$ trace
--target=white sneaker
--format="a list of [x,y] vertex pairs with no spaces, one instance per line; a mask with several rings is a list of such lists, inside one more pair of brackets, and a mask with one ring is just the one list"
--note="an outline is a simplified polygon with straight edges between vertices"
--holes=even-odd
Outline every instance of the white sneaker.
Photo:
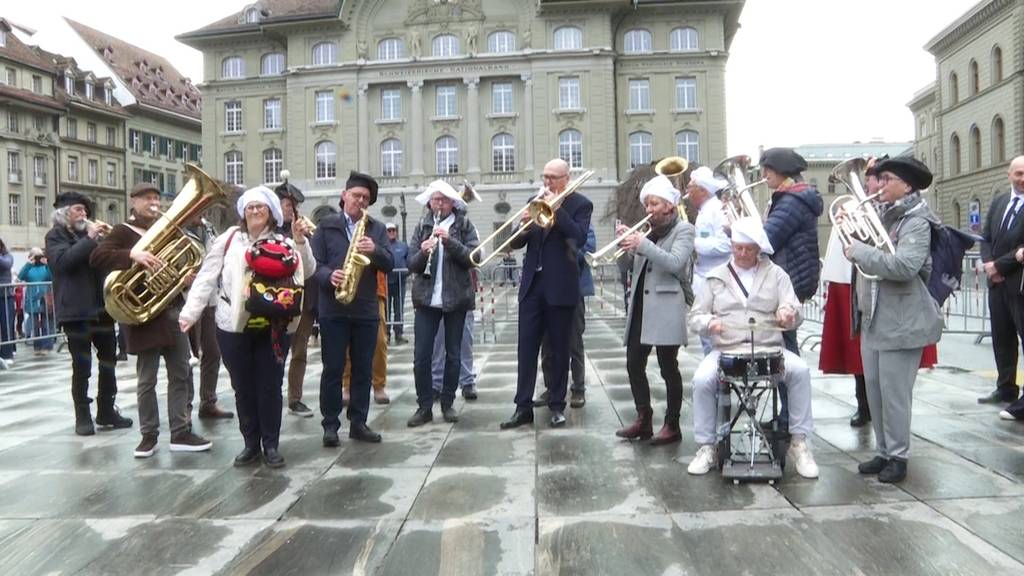
[[200,361],[199,357],[191,356],[189,362],[190,367],[194,368],[200,365]]
[[702,445],[689,465],[687,469],[688,473],[694,475],[702,475],[707,473],[713,468],[717,467],[717,451],[715,445]]
[[789,461],[794,463],[798,474],[803,477],[813,479],[818,478],[819,474],[819,469],[808,446],[804,440],[796,440],[791,443],[787,457]]
[[13,360],[11,360],[0,358],[0,370],[10,370],[13,365]]
[[1016,417],[1010,413],[1006,410],[1003,410],[999,412],[999,417],[1004,420],[1016,420]]

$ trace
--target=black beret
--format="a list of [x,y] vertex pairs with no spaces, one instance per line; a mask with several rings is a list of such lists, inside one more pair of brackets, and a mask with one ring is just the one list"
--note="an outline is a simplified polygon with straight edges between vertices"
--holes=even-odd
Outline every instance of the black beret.
[[86,196],[78,192],[72,191],[68,191],[57,195],[54,204],[53,203],[54,208],[60,208],[80,204],[85,206],[89,218],[92,218],[93,206],[92,201]]
[[889,172],[897,176],[905,182],[915,190],[923,190],[929,187],[933,180],[933,175],[927,166],[915,157],[907,155],[908,156],[899,156],[885,160],[877,164],[876,167],[878,173]]
[[374,178],[367,174],[352,170],[346,183],[346,189],[357,187],[363,187],[369,190],[370,194],[370,199],[369,204],[371,205],[376,202],[378,194],[378,184]]
[[798,175],[807,169],[807,164],[805,159],[790,148],[780,148],[767,149],[761,155],[759,163],[761,167],[768,167],[784,176],[794,176]]
[[296,204],[301,204],[305,198],[303,192],[289,182],[290,173],[286,170],[282,170],[281,175],[283,182],[274,189],[275,192],[281,200],[290,199]]
[[142,182],[135,185],[131,191],[130,196],[133,198],[146,193],[153,192],[157,193],[158,195],[162,192],[155,184],[146,182]]

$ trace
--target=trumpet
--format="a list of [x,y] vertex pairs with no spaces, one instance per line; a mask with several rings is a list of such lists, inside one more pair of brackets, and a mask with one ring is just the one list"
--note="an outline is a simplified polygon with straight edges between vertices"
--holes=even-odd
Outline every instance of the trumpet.
[[315,224],[308,218],[302,215],[298,216],[298,220],[305,223],[307,230],[305,235],[308,237],[312,237],[315,232],[317,228]]
[[765,178],[746,185],[746,174],[752,160],[746,155],[738,155],[724,160],[713,170],[714,174],[720,176],[729,182],[729,186],[721,191],[721,199],[726,216],[730,224],[743,217],[755,217],[760,218],[760,213],[750,191],[755,187],[766,182]]
[[[555,213],[567,197],[581,187],[583,183],[594,175],[594,170],[587,170],[568,185],[565,190],[550,200],[544,200],[541,193],[517,211],[489,236],[481,242],[478,247],[471,251],[469,257],[472,264],[477,267],[482,267],[496,255],[503,252],[517,239],[528,231],[533,224],[543,229],[548,229],[555,224]],[[507,238],[488,255],[484,257],[484,251],[486,246],[504,234],[508,234]],[[528,214],[530,219],[524,223],[521,223],[524,214]]]
[[103,237],[110,233],[112,229],[111,225],[103,221],[99,220],[89,220],[84,220],[87,226],[92,226],[97,228],[97,237]]
[[623,248],[619,248],[609,255],[609,252],[614,249],[628,236],[634,233],[638,233],[645,238],[651,233],[652,227],[650,223],[652,215],[648,214],[642,220],[619,235],[612,241],[597,251],[585,254],[585,258],[588,264],[593,267],[599,264],[610,264],[615,262],[627,251]]
[[[873,246],[890,254],[895,254],[895,248],[872,203],[882,192],[869,195],[864,190],[860,176],[867,165],[866,160],[858,157],[847,160],[837,165],[829,176],[829,181],[843,184],[851,193],[839,196],[830,205],[829,218],[844,249],[857,241]],[[858,265],[857,268],[861,275],[870,280],[877,279],[877,276],[866,274]]]

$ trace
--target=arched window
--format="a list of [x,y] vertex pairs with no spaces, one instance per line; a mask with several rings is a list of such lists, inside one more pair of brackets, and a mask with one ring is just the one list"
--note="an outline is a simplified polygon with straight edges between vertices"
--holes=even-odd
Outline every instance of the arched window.
[[492,139],[492,150],[493,172],[515,172],[515,149],[514,140],[511,134],[503,133],[495,135]]
[[683,130],[676,133],[676,154],[685,158],[691,163],[699,162],[699,136],[698,132],[691,130]]
[[432,55],[442,57],[451,57],[459,54],[459,40],[455,35],[449,34],[443,34],[435,37],[432,42]]
[[315,175],[317,180],[324,180],[335,179],[337,170],[336,161],[336,147],[333,141],[328,140],[317,143],[314,148],[315,162]]
[[459,172],[459,155],[458,144],[456,138],[452,136],[442,136],[435,141],[436,161],[437,174],[441,175],[450,174],[455,174]]
[[949,80],[950,98],[950,104],[957,104],[959,101],[958,75],[955,72],[950,74]]
[[697,30],[691,27],[682,27],[673,29],[670,35],[670,48],[672,52],[689,51],[695,51],[699,49],[699,38]]
[[495,31],[488,35],[488,53],[506,53],[515,51],[516,47],[516,37],[511,31]]
[[629,158],[630,168],[635,168],[639,166],[651,164],[652,158],[652,136],[649,132],[639,131],[629,134]]
[[313,65],[328,65],[335,64],[337,60],[338,47],[335,42],[328,41],[318,43],[312,47],[312,60]]
[[404,58],[404,41],[399,38],[384,38],[378,44],[378,60],[392,60]]
[[566,129],[559,133],[559,157],[570,165],[570,169],[578,169],[583,167],[582,146],[582,134],[578,130],[572,129]]
[[642,53],[648,53],[652,51],[652,42],[651,33],[645,29],[633,29],[625,32],[623,47],[624,52],[629,54]]
[[992,83],[994,84],[1003,81],[1003,57],[1001,47],[997,45],[993,47],[991,57]]
[[244,169],[242,153],[239,151],[230,151],[225,154],[225,179],[229,184],[238,185],[243,185],[243,175]]
[[921,117],[919,124],[918,138],[922,138],[927,136],[927,122],[926,118]]
[[972,96],[977,95],[980,91],[980,74],[978,65],[975,60],[971,60],[969,64],[970,82],[970,95]]
[[583,45],[582,30],[574,26],[564,26],[557,28],[554,32],[554,50],[560,50],[582,49]]
[[1000,116],[996,116],[992,123],[992,155],[993,163],[1001,163],[1006,161],[1006,154],[1005,131],[1004,123]]
[[106,217],[106,222],[112,224],[117,223],[121,221],[120,214],[120,210],[117,202],[112,202],[107,206]]
[[950,140],[950,168],[951,174],[956,175],[961,173],[961,145],[960,140],[957,134],[953,133]]
[[980,168],[982,164],[981,135],[980,129],[976,126],[972,126],[970,130],[970,151],[969,162],[971,170],[976,170]]
[[250,7],[245,11],[244,15],[245,23],[249,24],[258,23],[260,20],[260,12],[258,8],[254,7]]
[[261,76],[270,76],[279,75],[283,73],[285,66],[285,57],[283,53],[270,53],[262,55],[261,59]]
[[953,217],[952,219],[954,223],[953,226],[959,230],[963,224],[962,219],[961,206],[958,200],[953,200],[952,205]]
[[225,58],[222,62],[222,79],[239,79],[244,77],[244,62],[242,58],[238,56],[232,56]]
[[276,148],[273,148],[263,151],[263,183],[276,183],[281,181],[280,176],[283,166],[283,155],[281,150]]
[[400,140],[393,138],[384,140],[381,144],[381,172],[382,176],[389,177],[399,176],[402,171],[402,146]]

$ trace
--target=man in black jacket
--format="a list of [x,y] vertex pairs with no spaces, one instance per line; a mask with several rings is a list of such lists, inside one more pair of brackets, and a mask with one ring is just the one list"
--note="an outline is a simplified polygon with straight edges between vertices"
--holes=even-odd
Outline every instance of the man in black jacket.
[[76,417],[75,433],[83,436],[95,434],[88,393],[93,346],[99,363],[97,425],[115,428],[129,428],[134,421],[121,415],[115,404],[117,389],[115,369],[116,355],[116,342],[113,321],[104,309],[102,273],[89,266],[90,255],[96,247],[100,234],[106,231],[104,227],[88,220],[92,215],[92,204],[86,196],[76,192],[65,192],[56,197],[53,226],[45,237],[45,250],[52,275],[56,318],[66,335],[72,360],[72,393]]

